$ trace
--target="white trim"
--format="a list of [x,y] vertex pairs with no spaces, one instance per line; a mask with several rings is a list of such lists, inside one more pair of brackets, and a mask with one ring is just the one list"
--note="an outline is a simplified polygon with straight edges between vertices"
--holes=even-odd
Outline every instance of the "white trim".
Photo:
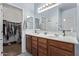
[[12,3],[3,3],[11,6],[12,6],[21,10],[24,10],[22,8]]

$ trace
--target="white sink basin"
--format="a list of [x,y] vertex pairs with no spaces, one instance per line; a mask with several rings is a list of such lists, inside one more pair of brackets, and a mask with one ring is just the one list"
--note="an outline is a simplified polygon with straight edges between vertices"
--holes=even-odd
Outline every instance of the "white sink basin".
[[56,34],[52,34],[50,35],[46,35],[49,37],[58,37],[63,38],[65,36]]
[[49,34],[39,33],[35,33],[35,35],[42,36],[44,36],[52,38],[56,38],[63,39],[65,36],[57,34]]

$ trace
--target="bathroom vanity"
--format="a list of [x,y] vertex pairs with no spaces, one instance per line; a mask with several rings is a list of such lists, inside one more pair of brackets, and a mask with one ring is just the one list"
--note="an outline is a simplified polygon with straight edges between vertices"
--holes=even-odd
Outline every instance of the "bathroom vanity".
[[[79,43],[77,39],[78,39],[77,36],[77,29],[76,31],[77,27],[76,28],[77,22],[76,24],[77,20],[76,18],[77,10],[76,12],[77,8],[77,4],[73,4],[73,3],[71,4],[61,4],[53,8],[52,8],[40,13],[36,13],[36,15],[34,19],[33,18],[34,22],[33,27],[35,27],[31,29],[33,30],[40,29],[40,31],[44,31],[45,32],[45,33],[41,32],[36,33],[36,30],[33,34],[32,32],[28,33],[28,31],[32,31],[28,29],[30,28],[26,28],[29,30],[27,30],[25,35],[26,37],[26,48],[27,46],[26,50],[33,55],[38,56],[72,56],[79,55],[78,49],[79,50],[77,46],[79,46],[78,42]],[[37,5],[39,5],[37,8],[36,10],[38,10],[38,9],[39,6],[41,7],[39,4]],[[46,34],[49,32],[53,33],[51,34]],[[64,34],[62,36],[61,32],[62,33]],[[57,32],[59,34],[56,34]],[[45,31],[47,31],[47,33],[46,32]],[[54,33],[55,31],[56,33]],[[61,33],[59,33],[60,31]],[[41,34],[42,33],[44,34]]]
[[[63,41],[60,39],[56,40],[56,38],[45,37],[43,34],[42,36],[37,34],[37,35],[32,34],[34,35],[28,34],[26,34],[26,50],[30,53],[35,56],[74,56],[75,54],[75,52],[74,47],[75,47],[74,43],[69,42],[71,43],[64,41]],[[64,40],[64,39],[63,38],[63,40]]]

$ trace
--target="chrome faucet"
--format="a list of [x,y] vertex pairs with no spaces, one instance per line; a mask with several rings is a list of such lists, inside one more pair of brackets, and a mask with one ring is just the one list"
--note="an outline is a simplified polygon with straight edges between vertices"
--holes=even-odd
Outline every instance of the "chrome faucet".
[[65,34],[65,30],[63,30],[63,36],[67,35]]
[[35,33],[37,33],[37,30],[35,30]]

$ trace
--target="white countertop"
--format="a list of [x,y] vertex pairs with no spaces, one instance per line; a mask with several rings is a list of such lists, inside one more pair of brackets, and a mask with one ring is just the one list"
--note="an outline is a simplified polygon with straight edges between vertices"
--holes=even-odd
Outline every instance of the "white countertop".
[[39,34],[31,32],[27,32],[27,30],[25,34],[28,35],[30,35],[40,37],[50,39],[59,41],[71,43],[78,44],[78,41],[76,37],[70,36],[62,36],[64,37],[60,36],[62,37],[50,36],[53,34],[44,35],[46,34]]

